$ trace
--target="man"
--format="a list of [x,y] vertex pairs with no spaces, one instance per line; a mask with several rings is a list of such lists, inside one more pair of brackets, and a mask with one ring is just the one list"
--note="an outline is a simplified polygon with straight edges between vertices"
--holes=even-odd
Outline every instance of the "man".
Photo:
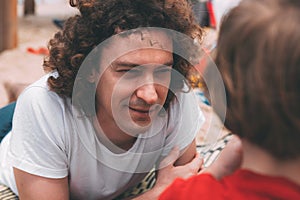
[[[189,5],[184,1],[161,1],[157,0],[145,1],[115,0],[113,1],[79,1],[70,3],[78,7],[80,14],[67,20],[63,31],[57,33],[49,43],[50,56],[45,60],[44,67],[49,73],[38,81],[27,88],[19,98],[15,109],[12,132],[1,143],[1,157],[0,182],[8,186],[23,199],[113,199],[140,182],[153,167],[162,168],[168,166],[165,177],[159,173],[157,182],[153,189],[136,198],[144,199],[148,198],[153,199],[177,176],[187,177],[197,173],[202,165],[196,152],[194,138],[204,120],[192,94],[188,92],[188,81],[185,77],[198,55],[198,43],[203,33],[192,16]],[[180,152],[180,156],[173,152],[170,158],[160,162],[176,145]]]

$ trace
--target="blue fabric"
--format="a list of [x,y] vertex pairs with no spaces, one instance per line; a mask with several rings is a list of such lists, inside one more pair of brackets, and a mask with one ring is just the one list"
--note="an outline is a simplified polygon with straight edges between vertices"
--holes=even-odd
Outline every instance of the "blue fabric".
[[9,104],[6,106],[0,109],[0,143],[2,140],[9,131],[11,130],[12,126],[12,121],[14,110],[16,105],[15,101],[14,103]]
[[205,104],[210,106],[210,102],[209,101],[205,96],[203,92],[199,90],[195,90],[194,92],[198,98],[199,98],[201,102],[205,103]]

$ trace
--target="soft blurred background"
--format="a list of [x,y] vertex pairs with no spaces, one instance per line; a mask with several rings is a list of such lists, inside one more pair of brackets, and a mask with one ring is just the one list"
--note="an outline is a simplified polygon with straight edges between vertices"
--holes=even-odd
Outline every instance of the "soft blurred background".
[[44,74],[42,65],[46,47],[49,40],[59,29],[52,21],[64,19],[76,13],[76,9],[69,6],[68,0],[34,0],[34,13],[28,13],[25,15],[24,10],[25,0],[1,0],[0,5],[0,108],[9,102],[8,95],[9,95],[5,87],[8,87],[8,92],[17,93],[22,89],[22,85],[26,85],[36,80]]

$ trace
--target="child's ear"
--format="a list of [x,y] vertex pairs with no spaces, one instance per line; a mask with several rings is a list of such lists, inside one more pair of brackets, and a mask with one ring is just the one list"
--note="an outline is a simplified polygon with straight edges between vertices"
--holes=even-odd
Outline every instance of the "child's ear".
[[87,80],[91,83],[96,83],[99,77],[99,73],[96,69],[92,69],[90,73],[87,78]]

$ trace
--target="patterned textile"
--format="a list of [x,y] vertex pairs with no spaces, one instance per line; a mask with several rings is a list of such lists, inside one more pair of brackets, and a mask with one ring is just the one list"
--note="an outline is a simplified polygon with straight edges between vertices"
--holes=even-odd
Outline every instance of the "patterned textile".
[[197,151],[203,156],[204,160],[204,167],[208,167],[210,165],[216,160],[220,153],[224,148],[229,141],[232,136],[232,133],[229,133],[221,138],[215,143],[211,144],[199,145],[197,145]]
[[19,199],[7,186],[1,185],[0,186],[0,200],[17,200]]
[[116,198],[113,199],[116,200],[121,200],[126,198],[133,197],[137,195],[141,194],[149,190],[155,185],[156,179],[156,175],[155,168],[153,168],[147,175],[143,180],[134,187],[126,191],[120,195]]

